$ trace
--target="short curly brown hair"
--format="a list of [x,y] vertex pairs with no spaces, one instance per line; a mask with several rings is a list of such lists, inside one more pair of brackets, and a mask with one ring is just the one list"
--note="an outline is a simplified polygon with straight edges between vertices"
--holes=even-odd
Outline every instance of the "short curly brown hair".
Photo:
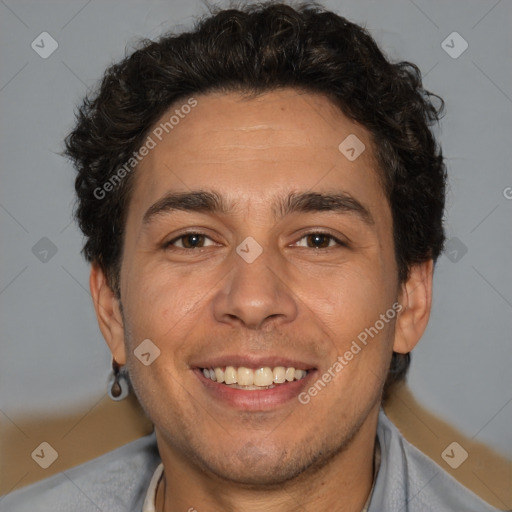
[[[390,63],[365,29],[313,3],[293,7],[282,3],[265,2],[212,12],[198,22],[192,31],[164,36],[155,42],[146,40],[129,56],[107,69],[98,90],[86,97],[77,114],[76,126],[66,139],[66,154],[73,162],[78,172],[75,185],[78,200],[74,214],[85,237],[83,252],[88,261],[98,264],[106,274],[110,287],[120,296],[119,278],[125,221],[134,173],[127,175],[109,194],[96,193],[138,150],[154,123],[174,104],[192,95],[217,91],[257,94],[283,87],[325,95],[349,118],[366,127],[373,139],[382,182],[392,212],[395,250],[399,280],[404,282],[412,265],[439,257],[445,239],[442,221],[445,197],[446,171],[441,151],[432,133],[432,125],[439,120],[444,106],[442,99],[423,88],[419,68],[408,62]],[[394,353],[384,389],[385,395],[393,383],[404,379],[410,361],[409,354]]]

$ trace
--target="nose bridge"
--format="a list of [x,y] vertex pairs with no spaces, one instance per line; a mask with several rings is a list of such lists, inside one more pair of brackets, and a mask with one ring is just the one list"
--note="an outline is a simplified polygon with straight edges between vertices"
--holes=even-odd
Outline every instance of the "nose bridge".
[[213,305],[215,318],[219,321],[225,323],[241,323],[248,328],[257,329],[270,321],[281,323],[292,321],[297,313],[297,305],[290,290],[280,277],[276,257],[249,238],[244,240],[233,253],[230,263],[231,269],[221,288],[215,296]]

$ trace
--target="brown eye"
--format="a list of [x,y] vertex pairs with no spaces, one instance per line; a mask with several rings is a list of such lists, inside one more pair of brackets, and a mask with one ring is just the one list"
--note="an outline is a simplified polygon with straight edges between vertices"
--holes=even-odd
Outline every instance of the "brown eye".
[[329,247],[330,242],[334,238],[329,235],[319,233],[316,234],[307,235],[307,239],[308,247],[319,248],[324,248]]
[[308,248],[321,249],[334,248],[337,246],[345,246],[347,245],[332,235],[328,233],[318,232],[313,233],[305,234],[299,241],[294,244],[295,245]]
[[172,240],[165,245],[166,248],[170,248],[175,247],[182,249],[189,249],[202,248],[209,245],[211,245],[214,243],[207,243],[207,241],[212,241],[206,235],[199,233],[187,233]]
[[199,234],[188,234],[182,237],[182,243],[184,247],[188,249],[198,247],[202,247],[204,244],[204,236]]

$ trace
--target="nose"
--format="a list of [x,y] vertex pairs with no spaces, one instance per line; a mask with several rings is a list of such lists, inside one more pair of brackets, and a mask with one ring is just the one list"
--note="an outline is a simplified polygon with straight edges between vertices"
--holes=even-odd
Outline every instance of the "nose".
[[233,255],[234,263],[232,270],[222,282],[222,286],[213,297],[213,310],[214,316],[217,321],[256,330],[264,328],[268,324],[279,325],[293,321],[297,317],[298,306],[291,289],[285,281],[284,273],[276,265],[272,265],[269,256],[264,252],[254,261],[249,264],[236,254]]

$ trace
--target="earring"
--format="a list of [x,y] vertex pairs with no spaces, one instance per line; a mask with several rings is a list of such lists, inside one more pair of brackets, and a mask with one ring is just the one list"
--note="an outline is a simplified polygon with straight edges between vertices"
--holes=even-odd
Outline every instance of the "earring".
[[124,367],[121,367],[113,358],[112,363],[112,373],[109,380],[107,393],[110,398],[115,401],[120,401],[126,398],[129,394],[130,389],[128,375]]

